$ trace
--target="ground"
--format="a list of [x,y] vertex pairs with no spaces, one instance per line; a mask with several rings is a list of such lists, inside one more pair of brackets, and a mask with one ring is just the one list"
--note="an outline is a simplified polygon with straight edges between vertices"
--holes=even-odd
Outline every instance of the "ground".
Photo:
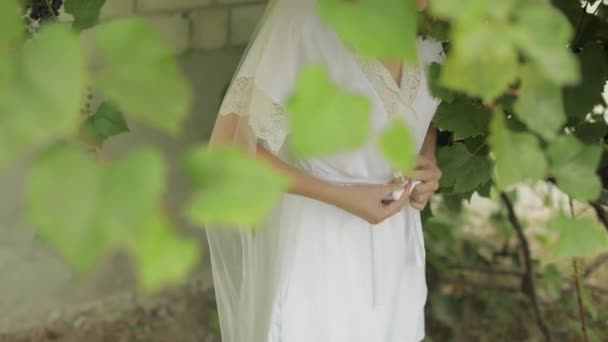
[[107,317],[107,312],[82,312],[68,319],[61,319],[42,327],[26,329],[22,331],[9,334],[0,334],[0,342],[131,342],[219,342],[216,332],[217,326],[217,319],[214,313],[213,295],[212,290],[193,289],[189,287],[171,291],[154,300],[152,304],[140,305],[111,317]]

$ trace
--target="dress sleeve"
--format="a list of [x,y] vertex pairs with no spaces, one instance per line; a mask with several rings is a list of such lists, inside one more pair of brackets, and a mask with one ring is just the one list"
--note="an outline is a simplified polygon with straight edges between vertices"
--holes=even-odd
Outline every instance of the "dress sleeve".
[[246,52],[241,64],[223,99],[219,112],[220,116],[231,114],[239,115],[239,120],[246,122],[251,133],[258,142],[263,144],[268,150],[275,154],[279,153],[290,130],[285,109],[285,103],[295,84],[298,73],[304,63],[302,56],[304,47],[302,39],[302,21],[297,18],[292,18],[285,31],[279,32],[268,31],[264,32],[266,28],[262,27],[259,35]]

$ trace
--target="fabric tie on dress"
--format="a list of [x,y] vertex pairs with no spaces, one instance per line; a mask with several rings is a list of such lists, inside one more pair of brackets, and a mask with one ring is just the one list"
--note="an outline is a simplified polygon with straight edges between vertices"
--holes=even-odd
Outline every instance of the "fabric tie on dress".
[[[370,233],[370,249],[372,272],[372,296],[371,305],[375,308],[386,304],[391,294],[391,289],[387,287],[391,284],[390,277],[395,275],[390,273],[395,270],[388,270],[382,260],[383,254],[381,246],[383,240],[381,234],[379,225],[371,225],[369,229]],[[424,238],[419,214],[418,210],[408,205],[402,210],[405,210],[404,235],[406,246],[412,246],[412,250],[405,250],[404,266],[411,265],[421,268],[425,267],[425,259]],[[420,181],[412,181],[412,186],[410,189],[410,194],[417,185],[421,183]]]

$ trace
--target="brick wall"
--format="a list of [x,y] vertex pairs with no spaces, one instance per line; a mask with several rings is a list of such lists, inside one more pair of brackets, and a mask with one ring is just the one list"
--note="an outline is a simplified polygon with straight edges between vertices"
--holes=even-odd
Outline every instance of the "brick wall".
[[[154,25],[165,38],[172,43],[178,53],[188,49],[208,51],[232,47],[238,47],[246,44],[264,10],[266,0],[108,0],[102,9],[101,20],[107,20],[136,15],[144,18]],[[69,20],[69,16],[64,14],[63,18]]]

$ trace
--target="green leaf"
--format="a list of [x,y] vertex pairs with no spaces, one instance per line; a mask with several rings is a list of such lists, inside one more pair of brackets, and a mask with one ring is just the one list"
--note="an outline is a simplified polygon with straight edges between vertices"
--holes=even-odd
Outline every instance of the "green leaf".
[[487,198],[491,198],[491,194],[492,188],[493,183],[490,181],[483,184],[477,188],[477,191],[476,191],[478,195]]
[[552,219],[551,226],[560,234],[552,252],[558,257],[566,258],[581,257],[585,257],[590,256],[599,251],[608,247],[608,235],[600,224],[594,220],[588,217],[580,218],[572,218],[562,215],[558,215]]
[[295,90],[288,100],[287,109],[291,125],[291,134],[290,141],[293,152],[301,157],[334,153],[339,151],[353,149],[362,145],[368,138],[370,102],[367,97],[343,91],[332,84],[324,68],[320,66],[315,65],[306,68],[300,73]]
[[565,123],[566,117],[560,88],[540,74],[537,69],[527,65],[522,70],[522,85],[520,89],[520,94],[514,108],[517,116],[533,131],[537,132],[545,139],[550,140],[554,138],[557,132]]
[[85,76],[85,65],[80,45],[76,36],[66,27],[58,25],[50,25],[43,28],[34,39],[26,43],[12,68],[11,82],[0,98],[0,164],[30,149],[47,145],[59,138],[63,138],[76,133],[79,122],[80,107],[83,96]]
[[94,75],[97,84],[111,102],[128,115],[133,115],[158,128],[168,133],[175,134],[181,129],[181,125],[189,111],[192,98],[191,88],[181,73],[171,50],[151,27],[139,19],[132,18],[114,21],[96,26],[95,31],[96,48],[100,53],[103,63]]
[[122,113],[111,104],[105,101],[98,109],[96,113],[88,118],[85,122],[84,127],[92,138],[92,143],[101,147],[107,139],[118,134],[129,131],[126,121]]
[[99,20],[100,10],[107,0],[65,0],[64,5],[65,11],[74,17],[74,21],[73,26],[78,30],[84,30],[97,24]]
[[453,193],[465,193],[475,190],[481,185],[486,183],[491,180],[491,175],[492,167],[489,161],[485,158],[471,154],[464,144],[460,143],[456,143],[450,146],[442,148],[438,151],[438,161],[440,168],[443,172],[443,176],[441,182],[441,187],[453,187]]
[[547,162],[544,154],[539,145],[538,139],[533,135],[529,133],[521,133],[509,131],[505,125],[505,118],[501,115],[495,115],[491,124],[491,134],[488,140],[495,159],[496,186],[503,190],[512,184],[523,181],[536,181],[544,178],[547,172]]
[[412,136],[409,128],[402,120],[394,120],[382,135],[379,140],[379,146],[381,150],[391,163],[396,170],[408,171],[415,165],[416,157],[414,150],[414,145]]
[[437,41],[445,41],[449,40],[450,27],[448,22],[444,20],[441,20],[436,17],[431,16],[427,11],[423,11],[425,12],[420,13],[418,23],[418,31],[420,36],[427,37],[429,36],[433,38]]
[[186,215],[194,222],[201,225],[212,224],[234,224],[246,226],[250,226],[258,224],[278,201],[283,192],[287,189],[289,182],[285,177],[270,167],[258,162],[253,158],[245,155],[239,150],[224,146],[214,146],[210,148],[200,147],[189,153],[186,162],[186,169],[194,184],[195,193],[187,207]]
[[480,26],[468,31],[454,31],[454,48],[445,61],[441,79],[442,84],[450,88],[463,91],[473,96],[478,96],[486,100],[491,100],[502,94],[517,77],[518,59],[517,52],[508,39],[508,30],[493,23],[485,26]]
[[553,5],[562,11],[562,12],[570,21],[571,25],[576,25],[581,18],[580,18],[583,13],[581,12],[582,5],[579,1],[565,0],[552,0]]
[[598,198],[601,190],[601,183],[596,171],[601,157],[602,151],[601,147],[597,145],[584,145],[574,137],[569,135],[561,135],[549,145],[547,152],[551,161],[552,172],[557,181],[557,185],[564,191],[571,196],[582,201],[590,201]]
[[600,142],[602,138],[608,134],[608,126],[605,121],[601,118],[596,118],[597,121],[591,122],[585,121],[575,127],[574,133],[578,139],[579,139],[585,144],[596,144]]
[[459,26],[472,26],[490,19],[496,22],[500,22],[506,20],[508,16],[517,4],[517,2],[512,0],[507,0],[498,2],[483,0],[462,0],[458,1],[452,0],[437,0],[430,2],[431,10],[436,14],[440,16],[455,19]]
[[5,58],[4,54],[11,46],[11,44],[16,42],[23,34],[22,21],[20,17],[20,10],[16,0],[2,0],[0,4],[0,59],[4,64]]
[[587,114],[591,112],[594,106],[598,104],[603,103],[602,94],[608,75],[608,64],[607,66],[608,57],[599,43],[591,43],[586,46],[582,52],[578,54],[579,62],[581,66],[582,82],[573,87],[566,87],[563,92],[566,111],[567,115],[580,121],[584,119]]
[[524,53],[547,78],[560,85],[573,84],[577,83],[580,79],[578,64],[572,53],[568,50],[567,46],[573,35],[573,30],[567,18],[556,8],[549,4],[538,2],[529,2],[521,7],[512,29],[511,37]]
[[481,104],[470,99],[462,97],[457,97],[453,103],[442,102],[438,108],[433,120],[434,126],[442,130],[446,130],[454,132],[454,138],[458,140],[478,135],[483,135],[488,133],[488,128],[490,120],[490,112]]
[[166,218],[159,214],[155,214],[149,218],[136,242],[133,243],[132,247],[137,260],[137,272],[140,283],[144,290],[150,292],[158,291],[167,285],[172,285],[180,282],[186,279],[199,260],[199,246],[194,240],[190,240],[179,236],[172,228]]
[[59,145],[45,152],[33,165],[27,183],[27,203],[26,216],[27,222],[33,226],[40,237],[52,245],[72,267],[82,272],[90,268],[100,256],[104,247],[105,239],[104,231],[99,229],[94,223],[95,213],[98,204],[97,197],[100,190],[100,173],[94,162],[73,146]]
[[166,181],[166,166],[159,152],[151,148],[138,148],[121,159],[111,163],[103,171],[98,210],[97,224],[110,235],[113,241],[120,243],[132,241],[140,236],[145,224],[153,214],[159,210]]
[[318,4],[321,16],[331,25],[347,44],[355,48],[364,57],[402,57],[411,62],[417,61],[416,46],[417,13],[414,1],[388,0],[381,1],[369,0],[352,1],[332,0],[320,0]]
[[431,92],[433,96],[441,98],[443,102],[452,103],[454,100],[456,94],[452,91],[446,88],[441,86],[439,83],[441,72],[442,64],[434,62],[429,65],[429,85]]

